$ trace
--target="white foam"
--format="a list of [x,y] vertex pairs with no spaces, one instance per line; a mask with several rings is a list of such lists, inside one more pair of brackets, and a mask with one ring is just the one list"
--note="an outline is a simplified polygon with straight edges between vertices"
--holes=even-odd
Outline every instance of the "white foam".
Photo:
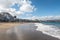
[[47,25],[40,23],[35,23],[36,27],[37,26],[39,27],[35,30],[41,31],[45,34],[50,35],[52,36],[60,39],[60,29],[55,26],[51,25]]

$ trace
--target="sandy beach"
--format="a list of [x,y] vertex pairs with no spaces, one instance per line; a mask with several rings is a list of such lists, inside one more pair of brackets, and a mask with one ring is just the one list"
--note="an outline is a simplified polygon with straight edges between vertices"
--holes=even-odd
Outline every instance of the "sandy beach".
[[14,23],[8,22],[10,23],[0,23],[0,31],[4,31],[8,29],[19,25],[23,23],[16,23],[18,22]]
[[[38,27],[34,25],[34,23],[26,23],[26,24],[22,24],[20,25],[20,23],[19,24],[20,26],[18,26],[18,23],[15,23],[12,25],[12,23],[10,23],[11,26],[13,26],[14,25],[14,27],[11,27],[10,26],[8,27],[9,29],[2,33],[0,33],[0,40],[60,40],[60,39],[44,34],[41,31],[36,30]],[[7,25],[7,23],[3,25]],[[10,24],[8,23],[8,25]],[[15,25],[15,24],[17,24]],[[1,25],[1,26],[3,26]],[[0,27],[1,28],[1,27]],[[3,27],[2,27],[3,28]],[[5,28],[4,29],[5,29]]]

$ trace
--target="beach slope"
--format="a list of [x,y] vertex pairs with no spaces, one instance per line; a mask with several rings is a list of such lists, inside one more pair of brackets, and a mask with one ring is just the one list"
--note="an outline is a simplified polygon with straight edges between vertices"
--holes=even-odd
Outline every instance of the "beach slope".
[[19,26],[11,28],[8,30],[6,32],[8,38],[5,39],[10,40],[60,40],[60,39],[54,37],[44,34],[40,31],[36,30],[38,27],[34,25],[36,24],[32,23],[25,23],[27,24],[23,24]]

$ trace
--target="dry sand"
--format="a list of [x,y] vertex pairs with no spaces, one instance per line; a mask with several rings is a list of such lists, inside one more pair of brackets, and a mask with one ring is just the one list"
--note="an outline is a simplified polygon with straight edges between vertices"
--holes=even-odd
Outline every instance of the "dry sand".
[[2,31],[6,31],[8,29],[19,25],[23,23],[19,23],[15,22],[16,23],[9,22],[11,23],[0,23],[0,33]]
[[0,29],[2,28],[4,28],[2,29],[9,28],[22,24],[20,23],[14,23],[10,22],[12,23],[0,23]]
[[[20,26],[18,27],[12,27],[12,29],[10,26],[7,28],[9,28],[11,29],[8,29],[9,31],[7,34],[5,31],[0,33],[0,40],[60,40],[60,39],[58,39],[54,37],[44,34],[40,31],[36,30],[37,27],[31,25],[35,25],[30,23],[29,23],[20,25],[20,23],[19,24]],[[6,24],[4,23],[3,22],[1,26],[4,24],[5,26],[3,27],[1,27],[0,28],[6,29],[7,27],[5,28],[3,28],[8,25],[7,24],[12,26],[17,26],[18,24],[18,23],[13,23],[15,24],[11,23],[6,23]],[[27,29],[27,30],[26,31],[26,29]]]

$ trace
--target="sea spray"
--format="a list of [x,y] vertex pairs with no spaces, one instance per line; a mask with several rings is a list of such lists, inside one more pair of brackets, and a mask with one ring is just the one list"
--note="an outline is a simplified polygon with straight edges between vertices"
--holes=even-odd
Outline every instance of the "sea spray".
[[35,23],[36,27],[37,25],[38,27],[36,30],[43,32],[45,34],[55,37],[60,39],[60,29],[57,27],[53,25],[48,25],[41,23]]

